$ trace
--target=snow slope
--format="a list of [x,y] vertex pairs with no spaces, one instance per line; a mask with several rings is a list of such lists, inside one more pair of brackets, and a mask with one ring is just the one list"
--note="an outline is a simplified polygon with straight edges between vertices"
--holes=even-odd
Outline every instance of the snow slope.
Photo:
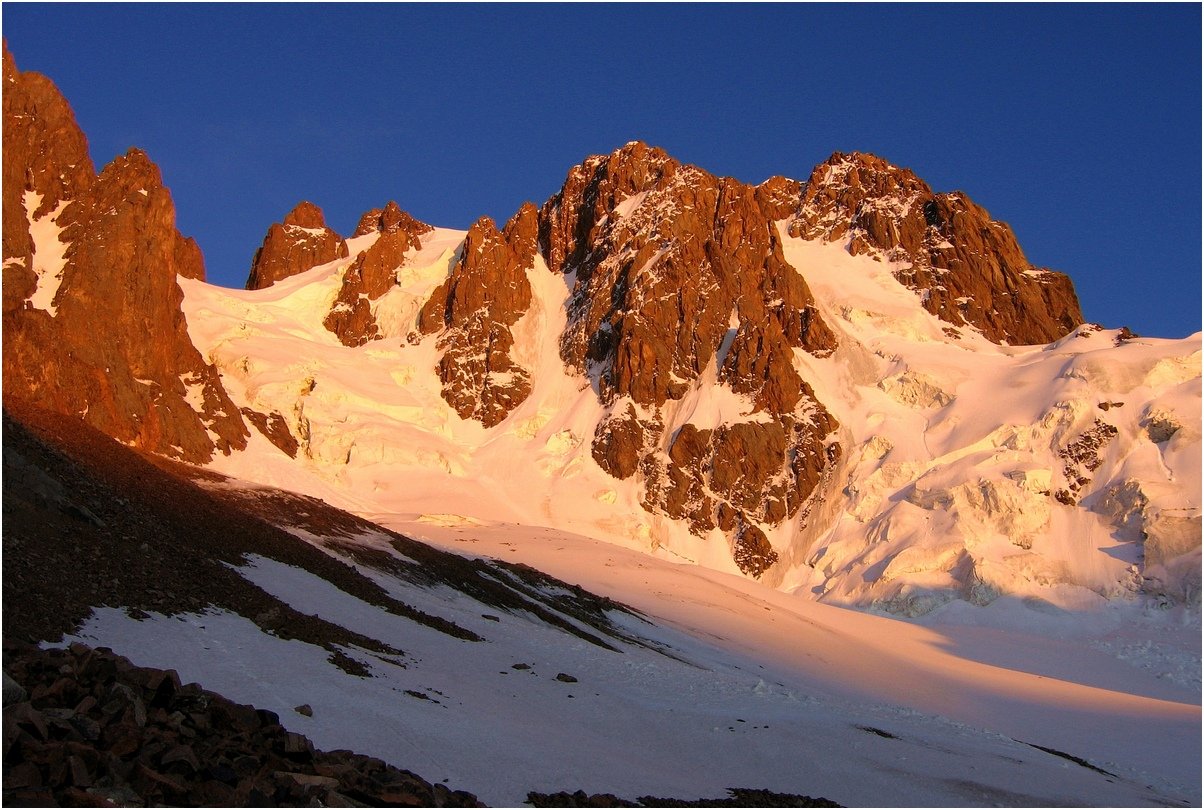
[[[719,797],[727,787],[758,787],[825,797],[850,806],[989,805],[1186,806],[1199,803],[1199,692],[1094,649],[1079,621],[1058,645],[1059,659],[1031,669],[1032,639],[1017,633],[994,639],[989,662],[951,634],[792,597],[739,577],[670,562],[570,533],[511,525],[455,527],[376,516],[458,552],[520,560],[631,603],[645,618],[609,610],[608,617],[638,641],[607,650],[557,629],[522,611],[501,612],[445,587],[425,588],[359,562],[392,596],[484,636],[484,644],[458,640],[360,601],[308,572],[255,556],[239,573],[290,605],[405,650],[401,660],[347,647],[344,651],[371,667],[372,677],[355,677],[331,664],[325,649],[268,635],[240,616],[217,612],[135,620],[118,610],[99,609],[76,636],[90,644],[111,646],[139,664],[176,668],[183,679],[280,714],[286,727],[309,735],[320,748],[351,748],[474,792],[486,803],[519,807],[528,790],[612,791],[622,796]],[[1196,635],[1162,612],[1148,622],[1166,637]],[[374,537],[359,538],[366,547],[389,548]],[[310,718],[292,710],[304,702],[314,709]]]
[[[833,246],[788,238],[785,256],[806,277],[827,317],[846,337],[832,358],[820,361],[798,354],[818,394],[842,423],[840,439],[848,449],[837,512],[791,543],[794,564],[783,585],[813,590],[827,601],[877,605],[910,615],[924,612],[955,594],[982,605],[1005,593],[1073,609],[1096,607],[1107,598],[1133,598],[1145,574],[1147,588],[1177,601],[1199,602],[1200,440],[1200,334],[1182,340],[1124,339],[1121,332],[1086,325],[1049,346],[1001,348],[966,328],[950,341],[946,325],[919,307],[917,298],[894,281],[889,263],[834,253]],[[1160,547],[1195,553],[1171,573],[1152,562]],[[1078,439],[1094,431],[1102,438],[1097,449]],[[1186,530],[1195,534],[1189,546],[1170,535]],[[1067,446],[1077,447],[1082,464],[1066,459]],[[1163,420],[1178,427],[1159,432]],[[1062,502],[1069,494],[1082,508]],[[1076,489],[1078,476],[1091,479]]]

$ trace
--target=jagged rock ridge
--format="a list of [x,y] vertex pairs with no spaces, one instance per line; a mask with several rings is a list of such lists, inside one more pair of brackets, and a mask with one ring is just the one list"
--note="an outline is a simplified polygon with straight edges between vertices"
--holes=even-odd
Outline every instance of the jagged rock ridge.
[[[792,350],[801,349],[822,357],[835,347],[836,338],[820,316],[805,280],[785,263],[772,217],[779,209],[782,184],[776,180],[761,190],[678,163],[663,152],[637,141],[606,157],[592,157],[571,171],[562,190],[545,204],[540,215],[540,246],[550,268],[572,279],[568,326],[560,342],[564,361],[594,379],[600,399],[613,406],[611,419],[600,425],[594,440],[594,459],[615,477],[643,476],[646,508],[687,521],[700,535],[718,527],[728,535],[741,570],[757,576],[777,559],[757,523],[775,525],[795,514],[839,449],[826,441],[835,423],[794,368]],[[746,421],[700,430],[692,425],[665,425],[665,404],[682,399],[707,376],[747,401]]]
[[407,252],[422,248],[421,236],[431,231],[431,226],[416,220],[390,200],[384,209],[374,209],[364,213],[356,232],[357,237],[378,231],[379,236],[368,249],[359,253],[352,264],[344,272],[342,283],[333,306],[324,321],[324,326],[346,346],[355,347],[383,337],[371,306],[396,285],[397,271],[403,266]]
[[498,424],[531,393],[530,371],[517,364],[511,356],[514,340],[511,328],[529,307],[532,294],[526,271],[532,267],[536,253],[537,215],[533,205],[522,207],[500,233],[490,218],[481,218],[468,230],[461,256],[447,280],[432,295],[419,315],[419,329],[426,334],[441,332],[438,345],[444,351],[438,370],[443,386],[443,397],[463,418],[478,418],[487,428]]
[[955,326],[970,325],[995,343],[1042,344],[1058,339],[1084,321],[1071,281],[1065,275],[1031,265],[1023,254],[1010,228],[959,192],[936,194],[917,175],[870,154],[836,154],[815,168],[803,190],[799,207],[788,223],[791,235],[828,241],[846,240],[853,255],[866,254],[909,265],[896,272],[897,280],[920,293],[926,310]]
[[4,397],[29,399],[64,413],[78,415],[115,438],[170,456],[200,462],[244,447],[247,429],[214,368],[203,360],[189,339],[176,277],[204,279],[203,258],[195,242],[176,231],[174,205],[157,168],[144,153],[134,148],[94,175],[85,140],[66,101],[45,77],[18,71],[6,47],[4,51]]

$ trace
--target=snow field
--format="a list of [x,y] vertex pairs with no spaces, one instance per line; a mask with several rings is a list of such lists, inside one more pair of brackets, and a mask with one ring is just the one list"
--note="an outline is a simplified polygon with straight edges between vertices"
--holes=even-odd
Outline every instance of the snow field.
[[[794,565],[784,575],[781,587],[820,595],[825,601],[876,606],[907,615],[920,615],[956,597],[984,604],[1003,594],[1039,599],[1065,609],[1098,609],[1107,599],[1138,599],[1141,530],[1157,539],[1163,530],[1187,535],[1162,544],[1199,561],[1199,474],[1200,338],[1117,340],[1118,332],[1083,328],[1046,347],[998,347],[966,328],[958,341],[944,337],[945,324],[920,308],[918,296],[893,280],[891,263],[845,254],[840,246],[793,239],[783,233],[786,259],[807,279],[827,320],[845,338],[831,359],[795,354],[818,396],[841,422],[840,442],[853,449],[831,497],[844,499],[843,514],[818,527],[774,540],[788,545]],[[1117,428],[1118,435],[1104,446],[1088,487],[1077,494],[1083,509],[1068,507],[1049,496],[1067,485],[1066,462],[1057,454],[1098,420]],[[1104,501],[1124,489],[1141,492],[1135,531],[1118,533]],[[1198,587],[1183,560],[1164,585],[1178,598],[1198,604]],[[1181,428],[1167,441],[1154,443],[1147,428],[1150,413],[1165,410]],[[1174,528],[1159,530],[1156,518],[1166,509],[1178,519]]]
[[[652,623],[611,612],[630,633],[650,643],[609,652],[541,623],[533,615],[501,613],[447,587],[424,589],[359,565],[394,596],[423,611],[444,616],[488,639],[479,643],[459,641],[361,602],[309,573],[257,556],[239,571],[249,580],[301,611],[346,626],[405,651],[399,663],[353,649],[346,652],[371,666],[373,678],[356,678],[331,665],[322,649],[265,635],[246,619],[222,612],[135,621],[116,609],[100,609],[78,635],[83,641],[110,646],[142,665],[177,668],[182,678],[280,714],[285,727],[308,734],[320,748],[352,748],[474,792],[487,803],[519,807],[528,790],[612,791],[624,796],[719,797],[728,786],[751,786],[824,796],[847,805],[1051,805],[1079,802],[1126,806],[1198,802],[1198,787],[1182,777],[1199,769],[1199,710],[1150,675],[1077,643],[1062,643],[1063,658],[1105,666],[1132,694],[1024,672],[941,651],[953,641],[936,631],[801,600],[695,566],[679,566],[583,537],[511,526],[446,527],[417,522],[406,524],[439,546],[524,561],[555,575],[583,571],[582,584],[619,598],[629,595]],[[990,648],[1004,658],[1026,654],[1025,639],[1016,636]],[[1107,776],[1037,749],[1034,744],[1084,758]],[[302,702],[314,707],[313,718],[292,712]],[[575,684],[555,680],[560,671],[579,678]]]
[[[815,515],[763,528],[784,561],[765,575],[766,584],[824,600],[919,615],[958,597],[985,604],[1002,594],[1036,598],[1066,609],[1091,609],[1112,598],[1135,599],[1141,584],[1141,531],[1152,537],[1161,585],[1172,599],[1199,599],[1190,563],[1199,540],[1199,339],[1116,341],[1116,332],[1083,329],[1047,347],[999,347],[966,328],[950,341],[941,322],[921,308],[918,297],[894,280],[891,263],[850,256],[841,246],[791,238],[782,232],[786,259],[809,281],[827,322],[842,336],[838,351],[823,360],[797,351],[798,368],[842,425],[835,438],[849,451]],[[320,495],[352,510],[455,513],[483,519],[562,528],[679,561],[735,573],[726,539],[717,530],[698,538],[677,523],[644,511],[639,476],[621,482],[600,471],[589,453],[595,429],[611,408],[601,405],[587,380],[567,372],[558,354],[570,281],[552,275],[539,257],[528,273],[534,302],[514,327],[516,361],[531,372],[533,393],[492,431],[458,417],[440,397],[435,336],[410,344],[416,311],[453,266],[464,232],[439,229],[399,269],[399,284],[375,306],[388,338],[357,349],[344,348],[320,325],[351,259],[324,265],[259,292],[231,292],[184,280],[191,333],[240,403],[283,415],[302,442],[302,459],[285,464],[266,442],[213,465],[222,472]],[[704,429],[750,417],[751,404],[716,382],[714,360],[682,400],[665,407],[666,436],[687,422]],[[1058,453],[1098,420],[1118,428],[1079,499],[1085,509],[1068,507],[1050,496],[1068,486],[1068,469]],[[1151,420],[1181,427],[1159,444],[1148,437]],[[1114,531],[1118,508],[1134,528],[1126,534]],[[353,252],[367,248],[371,235],[352,240]]]

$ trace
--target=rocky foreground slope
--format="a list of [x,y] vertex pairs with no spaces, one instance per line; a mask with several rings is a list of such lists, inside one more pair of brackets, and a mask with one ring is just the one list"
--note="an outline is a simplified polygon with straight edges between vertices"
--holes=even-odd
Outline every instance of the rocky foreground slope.
[[305,201],[269,230],[243,293],[205,286],[199,249],[176,231],[170,197],[149,158],[134,150],[95,174],[69,107],[45,77],[19,72],[5,51],[4,395],[76,416],[135,447],[318,495],[363,513],[432,512],[571,528],[664,556],[740,573],[821,599],[920,614],[954,597],[984,605],[1004,594],[1075,609],[1113,598],[1199,602],[1199,339],[1157,341],[1085,323],[1069,279],[1028,262],[1010,229],[960,193],[936,194],[913,173],[869,154],[833,155],[802,182],[776,176],[755,187],[680,162],[638,141],[571,168],[561,190],[541,206],[526,204],[502,227],[484,217],[464,233],[419,222],[393,202],[367,212],[350,238],[331,231],[318,207]]
[[305,736],[285,730],[275,713],[232,702],[195,684],[181,684],[177,673],[136,666],[113,652],[76,643],[67,648],[44,651],[16,648],[6,651],[5,721],[3,798],[9,806],[305,806],[338,807],[387,806],[482,807],[471,794],[428,782],[384,762],[347,751],[319,752]]

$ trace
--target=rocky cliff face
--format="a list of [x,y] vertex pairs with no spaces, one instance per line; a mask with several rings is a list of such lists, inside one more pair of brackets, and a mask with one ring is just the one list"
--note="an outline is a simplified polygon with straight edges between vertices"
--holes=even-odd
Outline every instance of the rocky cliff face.
[[[62,203],[90,184],[95,173],[84,135],[77,125],[69,106],[49,79],[40,74],[18,70],[5,42],[3,52],[3,112],[5,124],[3,135],[3,242],[5,293],[10,291],[10,275],[23,277],[13,290],[36,287],[29,220],[41,220],[59,209]],[[27,199],[32,210],[26,210]]]
[[511,328],[531,305],[532,291],[525,272],[532,267],[536,253],[538,223],[536,209],[529,204],[520,209],[501,232],[487,216],[480,219],[467,232],[460,259],[445,282],[433,294],[419,315],[419,330],[427,334],[441,332],[437,346],[444,352],[438,368],[444,398],[462,418],[478,418],[487,428],[498,424],[531,393],[531,371],[519,365],[511,356],[514,340]]
[[204,279],[203,259],[196,243],[177,232],[173,202],[156,166],[135,148],[94,175],[84,139],[65,100],[44,76],[19,72],[6,49],[4,55],[4,397],[29,399],[57,411],[78,416],[120,440],[170,456],[206,462],[215,450],[226,453],[245,446],[246,428],[212,365],[206,364],[189,339],[176,276]]
[[955,326],[972,326],[994,342],[1016,345],[1048,343],[1065,335],[1084,320],[1072,284],[1066,275],[1033,266],[1023,254],[1010,228],[959,192],[937,194],[911,172],[872,155],[836,153],[815,169],[803,190],[800,205],[788,226],[792,235],[829,241],[847,240],[850,253],[868,255],[909,265],[896,272],[897,280],[919,293],[926,310]]
[[362,215],[354,235],[358,237],[376,232],[383,233],[390,233],[400,230],[405,232],[419,244],[418,238],[432,231],[433,227],[416,219],[400,208],[395,201],[389,201],[383,209],[371,209]]
[[[600,399],[614,407],[594,436],[594,460],[619,479],[641,474],[646,491],[645,508],[688,521],[700,535],[717,527],[726,533],[742,570],[757,576],[777,558],[756,524],[775,525],[795,515],[839,449],[827,441],[835,423],[794,368],[792,351],[799,349],[821,357],[831,352],[837,341],[819,313],[805,280],[785,263],[774,221],[798,186],[777,178],[758,189],[678,163],[661,150],[634,142],[606,157],[592,157],[571,171],[563,187],[540,211],[540,246],[551,270],[566,275],[571,288],[568,325],[561,339],[561,358],[593,381]],[[705,381],[717,381],[745,404],[739,422],[714,426],[670,423],[667,412]]]
[[[609,156],[592,158],[572,170],[563,188],[541,210],[541,244],[550,269],[573,276],[570,325],[562,340],[562,357],[577,369],[592,367],[598,376],[599,392],[604,399],[627,395],[639,404],[656,405],[679,398],[717,354],[731,328],[738,334],[723,358],[726,375],[751,394],[767,382],[733,373],[727,354],[744,355],[756,340],[779,347],[767,334],[781,332],[782,344],[821,354],[832,349],[836,340],[819,316],[805,281],[785,264],[771,222],[757,203],[755,189],[676,162],[661,150],[635,142]],[[766,393],[759,405],[789,409],[789,393]],[[792,369],[779,369],[791,383],[797,378]]]
[[345,240],[327,226],[321,208],[304,200],[285,216],[283,223],[273,224],[268,231],[262,246],[255,254],[246,286],[248,290],[263,289],[284,278],[292,276],[319,265],[348,256],[348,249]]
[[344,273],[341,286],[331,310],[324,320],[325,327],[337,336],[344,345],[354,347],[382,337],[371,306],[396,285],[397,272],[405,262],[406,252],[422,248],[421,236],[433,230],[431,226],[416,220],[390,200],[385,209],[373,209],[363,215],[356,231],[358,237],[377,231],[379,236],[368,249],[358,254],[353,263]]

